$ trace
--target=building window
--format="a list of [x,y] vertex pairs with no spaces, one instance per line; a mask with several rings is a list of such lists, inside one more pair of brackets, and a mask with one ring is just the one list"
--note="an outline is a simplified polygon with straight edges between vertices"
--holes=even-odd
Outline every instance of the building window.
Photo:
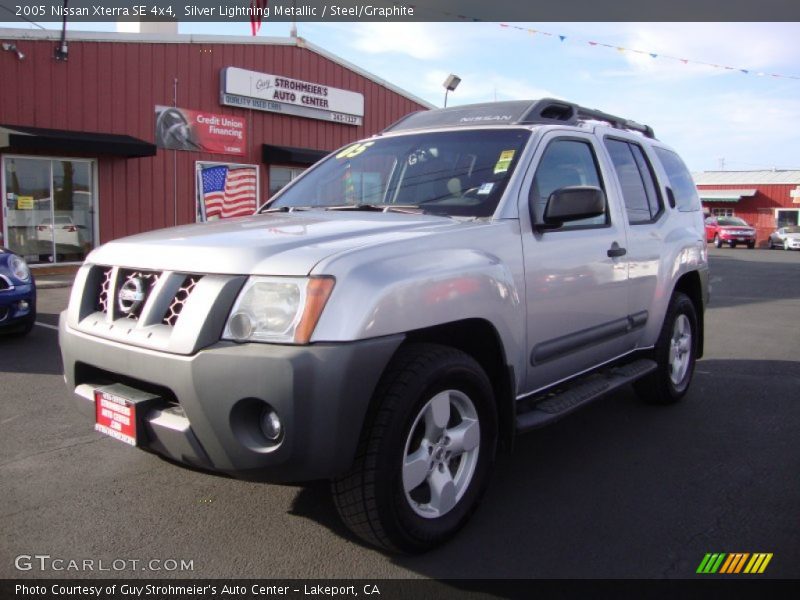
[[778,209],[775,214],[777,227],[778,228],[800,225],[800,209],[786,209],[784,210]]
[[254,214],[257,207],[259,194],[259,169],[257,165],[226,163],[196,162],[196,220],[202,222]]
[[306,168],[294,167],[270,166],[269,171],[269,196],[270,198],[289,183],[301,174]]
[[3,244],[26,259],[30,264],[50,264],[82,261],[95,245],[96,201],[94,180],[95,166],[92,160],[64,159],[12,156],[4,156],[3,161],[3,194],[5,213],[3,224]]
[[735,216],[734,209],[728,208],[711,208],[711,214],[716,217],[731,217]]

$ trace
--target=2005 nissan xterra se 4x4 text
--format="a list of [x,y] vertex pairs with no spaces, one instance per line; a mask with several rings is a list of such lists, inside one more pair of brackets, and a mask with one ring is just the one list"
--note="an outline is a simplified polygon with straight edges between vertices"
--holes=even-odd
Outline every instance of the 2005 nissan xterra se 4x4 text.
[[447,540],[469,519],[485,489],[498,446],[507,448],[516,434],[548,423],[631,381],[644,401],[671,404],[685,395],[702,349],[708,273],[702,214],[696,189],[683,162],[646,126],[556,99],[463,106],[410,114],[379,135],[334,152],[281,191],[251,217],[151,232],[108,243],[92,252],[77,274],[68,309],[61,315],[60,338],[67,383],[100,432],[194,467],[265,481],[331,480],[334,500],[344,522],[364,540],[395,551],[419,552]]

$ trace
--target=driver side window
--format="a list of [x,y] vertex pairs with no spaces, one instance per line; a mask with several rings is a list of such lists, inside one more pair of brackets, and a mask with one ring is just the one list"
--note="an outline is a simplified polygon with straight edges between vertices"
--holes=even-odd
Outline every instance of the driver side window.
[[[572,139],[562,139],[551,142],[545,150],[537,168],[530,194],[530,198],[533,208],[535,222],[541,222],[548,198],[557,189],[570,186],[593,186],[604,189],[594,153],[590,143]],[[558,231],[605,226],[609,222],[607,208],[606,214],[570,222],[566,222],[559,228],[551,231]]]

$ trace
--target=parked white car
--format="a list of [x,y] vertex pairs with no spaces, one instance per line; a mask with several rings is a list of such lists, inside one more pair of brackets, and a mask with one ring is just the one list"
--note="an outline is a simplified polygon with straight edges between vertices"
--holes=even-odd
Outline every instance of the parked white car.
[[800,249],[800,226],[788,226],[786,227],[779,228],[769,236],[768,244],[770,249],[777,248],[782,248],[785,250],[796,249]]
[[74,223],[71,217],[67,216],[55,216],[55,219],[49,217],[42,220],[40,224],[36,226],[37,234],[37,239],[41,242],[45,242],[49,243],[54,239],[57,245],[61,245],[81,247],[80,227]]

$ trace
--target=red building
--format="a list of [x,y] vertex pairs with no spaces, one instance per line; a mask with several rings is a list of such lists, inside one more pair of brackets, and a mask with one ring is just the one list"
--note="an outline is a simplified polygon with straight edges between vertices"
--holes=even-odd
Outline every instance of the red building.
[[718,216],[739,216],[757,229],[757,245],[764,247],[771,232],[780,227],[800,224],[800,170],[762,170],[758,171],[713,171],[693,174],[705,212]]
[[0,151],[3,198],[2,224],[3,244],[25,256],[32,264],[77,262],[96,244],[137,232],[251,211],[313,162],[351,141],[374,134],[408,113],[431,107],[426,102],[299,38],[276,38],[67,32],[67,60],[55,57],[60,31],[0,30],[0,80],[4,85],[0,103]]

